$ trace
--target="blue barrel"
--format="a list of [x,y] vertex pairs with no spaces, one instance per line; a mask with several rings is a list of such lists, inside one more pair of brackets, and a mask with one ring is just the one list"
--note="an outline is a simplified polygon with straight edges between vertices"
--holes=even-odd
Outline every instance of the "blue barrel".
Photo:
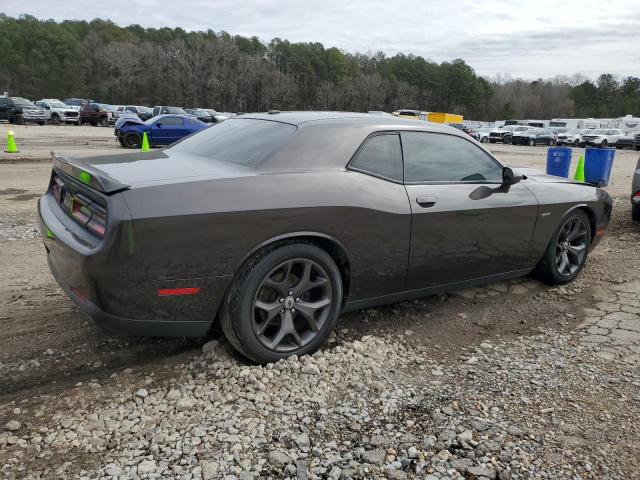
[[585,182],[597,185],[602,187],[607,185],[609,180],[615,154],[615,148],[587,148],[585,158]]
[[547,154],[547,161],[546,174],[557,176],[568,178],[571,161],[572,149],[568,147],[549,147]]

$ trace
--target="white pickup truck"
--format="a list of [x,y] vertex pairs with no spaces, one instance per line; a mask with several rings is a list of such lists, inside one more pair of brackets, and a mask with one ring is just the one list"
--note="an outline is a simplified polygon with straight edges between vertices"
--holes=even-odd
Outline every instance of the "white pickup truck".
[[47,116],[48,122],[54,125],[58,125],[62,123],[79,125],[79,112],[72,107],[69,106],[57,99],[43,99],[34,103],[38,106],[44,109],[45,115]]

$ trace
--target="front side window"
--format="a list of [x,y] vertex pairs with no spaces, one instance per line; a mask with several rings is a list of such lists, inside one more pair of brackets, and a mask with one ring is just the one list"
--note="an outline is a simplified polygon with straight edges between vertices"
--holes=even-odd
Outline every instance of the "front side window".
[[502,167],[482,149],[463,138],[453,135],[419,132],[402,132],[401,137],[404,157],[405,183],[446,182],[502,182]]
[[161,124],[164,126],[182,126],[183,124],[183,119],[179,117],[163,117],[158,119],[157,119],[155,123]]
[[350,164],[351,168],[378,176],[398,181],[403,181],[402,153],[399,134],[379,134],[367,139]]

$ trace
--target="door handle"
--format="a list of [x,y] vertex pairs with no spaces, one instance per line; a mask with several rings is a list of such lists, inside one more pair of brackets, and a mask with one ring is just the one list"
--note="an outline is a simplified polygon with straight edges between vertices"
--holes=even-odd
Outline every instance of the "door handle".
[[426,208],[432,207],[436,202],[436,197],[430,196],[417,196],[416,201],[421,207]]

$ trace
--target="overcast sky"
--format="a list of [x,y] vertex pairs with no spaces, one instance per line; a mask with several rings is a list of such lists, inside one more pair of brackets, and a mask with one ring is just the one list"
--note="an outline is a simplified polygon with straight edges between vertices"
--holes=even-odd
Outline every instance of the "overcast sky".
[[277,36],[292,41],[319,42],[351,52],[384,51],[388,56],[400,52],[420,55],[439,62],[463,57],[480,75],[493,76],[499,73],[525,78],[551,77],[557,74],[569,75],[580,73],[593,77],[604,72],[622,75],[640,75],[640,0],[538,0],[534,1],[486,0],[335,0],[108,0],[0,0],[0,11],[12,16],[28,13],[38,18],[77,19],[108,18],[120,25],[138,24],[148,27],[181,27],[188,30],[215,30],[248,36],[257,35],[264,43]]

